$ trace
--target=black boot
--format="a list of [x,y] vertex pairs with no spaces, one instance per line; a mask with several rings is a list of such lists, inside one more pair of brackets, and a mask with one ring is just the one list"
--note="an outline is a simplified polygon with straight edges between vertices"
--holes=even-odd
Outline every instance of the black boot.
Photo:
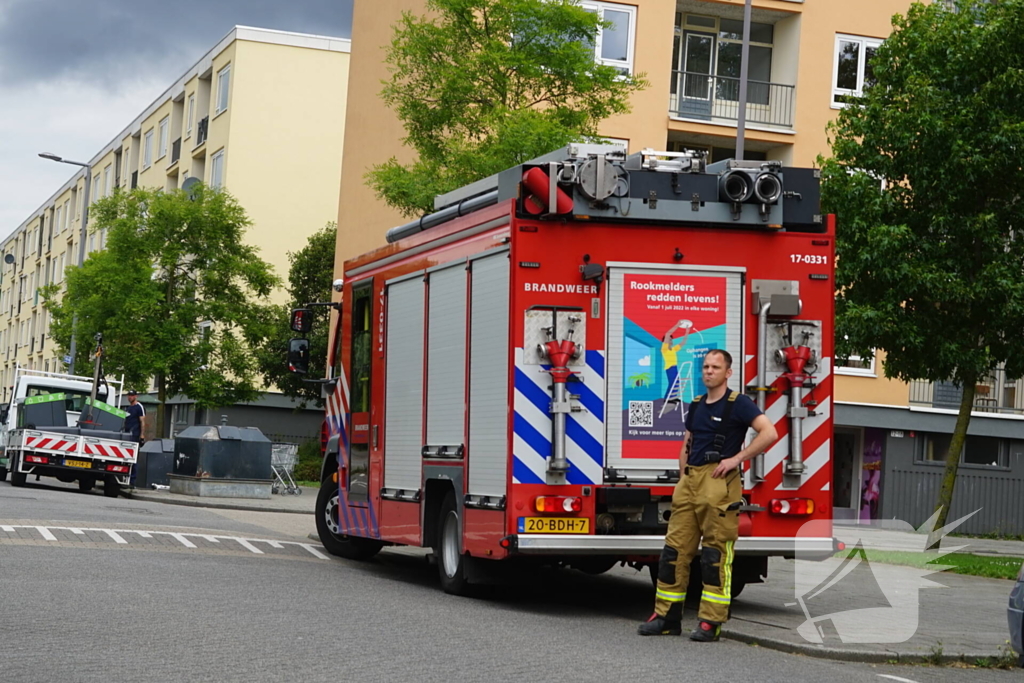
[[690,640],[701,642],[715,642],[720,639],[721,625],[703,620],[699,620],[697,628],[693,630],[689,636]]
[[638,627],[638,634],[643,636],[654,635],[681,635],[682,630],[680,620],[672,620],[654,613],[650,618]]

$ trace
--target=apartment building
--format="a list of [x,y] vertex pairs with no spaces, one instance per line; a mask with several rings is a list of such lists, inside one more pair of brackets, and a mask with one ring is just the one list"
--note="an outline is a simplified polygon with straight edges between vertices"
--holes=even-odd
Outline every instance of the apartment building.
[[[289,268],[287,252],[303,247],[307,237],[337,217],[351,41],[345,39],[237,26],[230,31],[95,155],[46,201],[0,244],[0,383],[7,401],[15,365],[48,371],[65,367],[49,335],[49,316],[42,305],[38,289],[49,283],[62,283],[67,267],[77,265],[83,238],[86,254],[104,247],[106,235],[83,224],[87,193],[89,204],[120,189],[142,187],[174,190],[193,177],[233,193],[253,221],[246,238],[284,280]],[[186,425],[196,418],[186,399],[171,419]],[[262,404],[291,408],[290,401],[269,394]],[[316,433],[320,418],[307,414],[305,431]],[[286,301],[283,288],[272,296],[277,303]],[[288,435],[285,424],[271,428]],[[53,163],[34,158],[24,163]]]
[[[626,141],[630,149],[704,149],[712,162],[735,156],[744,0],[637,0],[628,3],[582,0],[581,4],[611,23],[595,41],[595,59],[630,73],[645,73],[652,86],[633,97],[631,113],[605,121],[600,131],[609,138]],[[855,5],[794,0],[753,0],[751,21],[749,82],[745,141],[746,159],[779,160],[785,165],[812,166],[818,154],[829,154],[826,126],[849,96],[860,94],[871,81],[869,59],[891,30],[891,15],[907,11],[910,0],[863,0]],[[852,521],[897,517],[919,523],[930,514],[942,469],[943,445],[953,430],[956,390],[944,384],[894,382],[883,378],[882,356],[855,360],[835,369],[834,516]],[[341,192],[336,272],[343,260],[382,245],[386,230],[407,220],[375,198],[361,178],[370,167],[393,156],[406,163],[413,155],[399,143],[404,133],[399,120],[376,96],[389,74],[380,56],[402,11],[424,14],[423,0],[400,0],[383,6],[355,3],[353,31],[359,38],[353,50]],[[971,429],[953,514],[970,512],[982,504],[991,506],[973,519],[966,529],[1024,531],[1024,386],[1018,381],[997,376],[988,384]]]

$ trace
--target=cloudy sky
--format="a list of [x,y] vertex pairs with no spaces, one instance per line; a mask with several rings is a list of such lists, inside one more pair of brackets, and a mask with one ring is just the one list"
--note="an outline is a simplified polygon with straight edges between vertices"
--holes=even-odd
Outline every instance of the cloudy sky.
[[352,0],[213,0],[195,3],[181,3],[164,0],[0,0],[0,240],[6,237],[73,175],[77,168],[38,158],[38,152],[52,152],[69,159],[88,161],[235,25],[250,26],[350,38]]

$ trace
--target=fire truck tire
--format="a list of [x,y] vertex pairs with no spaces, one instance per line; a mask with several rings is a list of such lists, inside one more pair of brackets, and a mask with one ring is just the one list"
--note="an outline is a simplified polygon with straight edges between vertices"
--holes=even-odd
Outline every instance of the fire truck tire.
[[358,560],[370,559],[378,553],[383,546],[381,542],[371,539],[349,536],[340,533],[338,518],[339,490],[336,484],[328,477],[322,484],[318,494],[315,509],[315,519],[318,535],[323,546],[330,554],[347,559]]
[[78,480],[78,487],[81,492],[88,492],[92,490],[95,484],[95,479],[90,477],[83,477]]
[[460,540],[461,533],[459,515],[454,494],[449,492],[441,505],[433,549],[436,559],[441,586],[446,593],[456,595],[467,595],[470,591],[470,585],[467,579],[467,556],[461,553]]

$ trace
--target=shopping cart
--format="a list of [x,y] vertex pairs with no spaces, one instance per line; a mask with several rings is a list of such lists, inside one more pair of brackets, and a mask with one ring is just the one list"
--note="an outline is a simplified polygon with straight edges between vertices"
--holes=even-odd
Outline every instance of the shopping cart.
[[298,444],[290,443],[271,443],[271,465],[274,475],[274,481],[272,485],[272,493],[281,495],[290,494],[298,495],[302,493],[302,489],[296,485],[292,477],[292,472],[297,460]]

